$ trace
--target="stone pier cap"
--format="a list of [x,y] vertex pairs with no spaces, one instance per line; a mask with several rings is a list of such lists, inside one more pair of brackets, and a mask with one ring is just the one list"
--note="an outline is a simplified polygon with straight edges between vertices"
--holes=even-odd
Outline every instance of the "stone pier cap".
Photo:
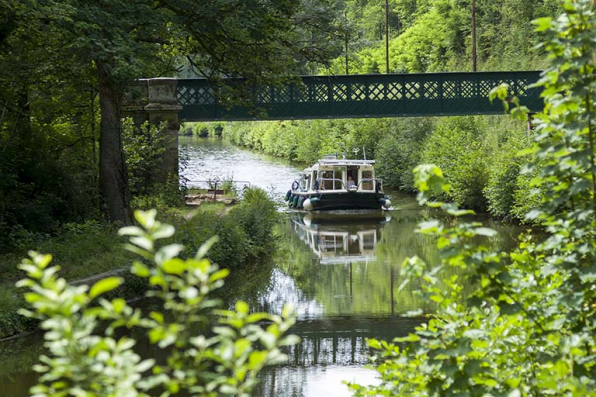
[[124,97],[122,109],[124,112],[137,111],[146,111],[150,112],[157,111],[174,111],[179,112],[183,108],[178,104],[177,93],[178,78],[161,77],[160,78],[138,79],[128,84]]

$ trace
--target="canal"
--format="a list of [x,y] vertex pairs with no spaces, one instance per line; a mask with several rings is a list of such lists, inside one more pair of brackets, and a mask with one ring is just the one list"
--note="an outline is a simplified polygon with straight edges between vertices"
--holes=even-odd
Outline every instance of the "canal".
[[[251,275],[250,280],[259,280],[246,288],[239,288],[237,299],[246,299],[259,310],[279,313],[284,303],[292,303],[297,309],[298,321],[292,332],[302,337],[302,342],[287,351],[289,358],[286,363],[265,370],[255,396],[296,397],[350,396],[349,390],[342,381],[354,381],[364,385],[376,382],[375,372],[365,368],[371,354],[366,342],[367,338],[389,339],[406,335],[423,321],[423,317],[404,316],[409,312],[433,313],[433,305],[418,296],[419,283],[413,282],[401,289],[400,265],[406,257],[416,255],[431,263],[438,261],[433,240],[415,233],[417,223],[430,216],[427,209],[419,208],[411,196],[390,193],[393,206],[390,211],[354,211],[304,214],[280,208],[283,213],[283,222],[278,226],[279,248],[271,265],[263,266],[263,275]],[[180,136],[180,152],[186,166],[182,173],[190,187],[202,180],[229,179],[248,182],[269,192],[280,201],[303,166],[239,148],[221,140]],[[37,379],[30,368],[43,348],[40,333],[0,342],[0,396],[15,397],[28,396],[27,390]],[[521,228],[479,219],[500,233],[487,242],[491,247],[506,249],[514,244]]]

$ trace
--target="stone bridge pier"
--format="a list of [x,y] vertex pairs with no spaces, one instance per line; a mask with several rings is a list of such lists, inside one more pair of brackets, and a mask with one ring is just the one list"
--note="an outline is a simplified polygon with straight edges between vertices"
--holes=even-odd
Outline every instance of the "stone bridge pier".
[[153,172],[152,181],[165,183],[170,175],[174,176],[177,181],[178,171],[178,133],[180,128],[179,113],[182,109],[177,100],[177,78],[153,78],[138,80],[129,85],[123,101],[122,112],[123,117],[131,117],[135,125],[139,126],[146,122],[151,126],[158,126],[163,123],[165,127],[162,133],[167,135],[170,139],[162,158],[162,165]]

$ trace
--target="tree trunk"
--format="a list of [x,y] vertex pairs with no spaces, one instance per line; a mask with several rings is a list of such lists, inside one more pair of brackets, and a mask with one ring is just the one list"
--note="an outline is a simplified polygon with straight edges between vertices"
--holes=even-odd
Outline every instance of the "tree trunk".
[[122,145],[120,107],[122,92],[114,83],[106,64],[102,62],[96,62],[98,77],[100,112],[101,117],[99,147],[99,181],[102,200],[102,209],[109,220],[130,223],[132,219],[130,207],[130,196],[128,182],[128,178]]

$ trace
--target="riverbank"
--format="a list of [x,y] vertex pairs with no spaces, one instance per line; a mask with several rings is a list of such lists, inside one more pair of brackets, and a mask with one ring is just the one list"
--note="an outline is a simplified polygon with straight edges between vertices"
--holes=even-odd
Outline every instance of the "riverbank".
[[[0,339],[35,329],[36,323],[18,314],[18,309],[24,306],[22,292],[13,285],[23,276],[17,266],[30,249],[53,255],[53,263],[61,266],[61,274],[67,281],[72,282],[114,270],[123,269],[127,282],[113,293],[128,299],[141,296],[148,286],[141,279],[130,276],[127,270],[135,256],[123,249],[124,239],[117,235],[119,225],[97,222],[89,222],[82,224],[67,224],[56,237],[38,237],[38,241],[23,240],[13,252],[0,255],[0,271],[3,275],[0,285]],[[184,256],[192,256],[201,244],[213,235],[218,235],[220,239],[210,252],[209,257],[212,261],[232,270],[240,272],[271,251],[273,246],[272,229],[278,218],[275,204],[265,192],[259,189],[247,189],[242,201],[230,209],[221,203],[204,202],[197,208],[178,208],[162,209],[159,216],[161,221],[174,225],[177,231],[170,241],[185,245]]]

